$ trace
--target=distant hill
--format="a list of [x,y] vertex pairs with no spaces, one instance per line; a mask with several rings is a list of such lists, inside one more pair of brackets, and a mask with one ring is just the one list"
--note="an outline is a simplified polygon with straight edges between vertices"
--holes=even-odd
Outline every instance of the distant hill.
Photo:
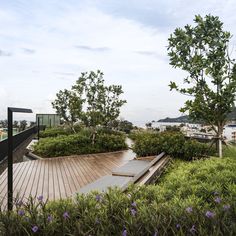
[[164,122],[173,123],[171,122],[175,123],[173,122],[182,123],[189,123],[190,121],[190,119],[188,115],[183,115],[185,116],[181,116],[176,118],[172,118],[166,117],[168,118],[158,120],[158,122]]
[[[180,123],[190,123],[192,122],[188,115],[183,115],[185,116],[181,116],[176,118],[172,118],[166,117],[168,118],[158,120],[158,122],[164,122],[173,123],[171,122],[175,123],[173,122]],[[236,121],[236,108],[234,108],[234,109],[228,116],[228,120],[231,121]]]

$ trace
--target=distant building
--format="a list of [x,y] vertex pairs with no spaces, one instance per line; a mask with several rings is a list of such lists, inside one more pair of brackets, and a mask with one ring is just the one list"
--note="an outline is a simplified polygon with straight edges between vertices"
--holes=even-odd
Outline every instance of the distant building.
[[228,141],[236,141],[236,124],[230,124],[224,127],[223,135],[226,139]]

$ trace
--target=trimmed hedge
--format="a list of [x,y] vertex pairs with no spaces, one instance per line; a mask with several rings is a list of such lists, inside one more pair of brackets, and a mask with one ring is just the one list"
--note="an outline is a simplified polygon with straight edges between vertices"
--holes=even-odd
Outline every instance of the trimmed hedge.
[[53,137],[55,137],[63,135],[67,135],[71,133],[68,129],[65,129],[61,127],[56,127],[54,128],[48,128],[43,131],[40,132],[40,138]]
[[186,140],[183,134],[179,132],[163,132],[159,133],[141,132],[135,135],[135,142],[133,146],[133,151],[139,156],[143,156],[156,155],[164,151],[171,156],[175,158],[177,157],[186,160],[191,160],[194,158],[201,157],[214,154],[214,150],[207,145],[199,142],[195,140]]
[[90,136],[83,133],[68,135],[64,135],[52,138],[45,138],[40,140],[34,147],[34,152],[39,155],[43,157],[49,157],[64,156],[73,155],[86,154],[104,152],[108,152],[122,150],[127,149],[127,146],[125,142],[125,136],[122,134],[107,134],[103,133],[97,134],[96,140],[95,144],[93,144]]
[[45,235],[49,236],[60,235],[100,235],[104,236],[115,235],[131,236],[142,235],[149,236],[160,235],[164,236],[175,235],[204,235],[211,236],[236,235],[236,178],[235,174],[236,166],[236,158],[209,158],[209,159],[186,162],[175,160],[158,185],[142,186],[143,187],[131,186],[125,194],[116,189],[110,190],[106,193],[93,193],[86,195],[78,195],[75,200],[66,200],[49,203],[40,196],[38,199],[33,199],[24,204],[18,201],[16,205],[16,210],[12,212],[0,212],[0,235]]

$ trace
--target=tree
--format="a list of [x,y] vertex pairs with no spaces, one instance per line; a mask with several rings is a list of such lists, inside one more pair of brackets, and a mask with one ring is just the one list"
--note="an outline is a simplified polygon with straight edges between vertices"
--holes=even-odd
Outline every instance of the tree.
[[149,122],[145,124],[145,125],[147,129],[151,129],[152,127],[152,122]]
[[30,123],[29,127],[32,127],[36,125],[36,122],[34,121],[30,121]]
[[72,87],[76,92],[81,93],[83,90],[87,109],[86,113],[83,118],[84,118],[84,122],[87,126],[91,127],[95,127],[98,125],[108,126],[109,122],[112,122],[117,119],[120,113],[120,109],[126,101],[119,98],[122,93],[123,93],[122,86],[118,85],[114,85],[106,86],[104,82],[103,76],[104,74],[99,70],[96,72],[91,71],[90,73],[82,73],[80,78],[76,81],[76,85]]
[[133,130],[133,126],[132,122],[131,122],[127,120],[120,120],[118,121],[118,125],[117,127],[119,131],[122,131],[128,134],[129,132],[130,134],[131,130]]
[[82,73],[80,77],[76,82],[76,84],[72,88],[75,92],[80,94],[83,93],[84,95],[86,106],[86,110],[83,115],[82,119],[85,125],[92,128],[93,132],[93,141],[94,143],[96,132],[96,127],[100,125],[101,126],[108,127],[110,122],[111,123],[117,119],[120,113],[120,109],[127,101],[120,99],[120,95],[123,93],[122,86],[118,85],[114,85],[106,86],[104,82],[103,76],[104,74],[99,70],[96,72],[90,72]]
[[59,114],[64,122],[75,132],[73,125],[78,119],[82,119],[83,114],[82,110],[82,106],[84,102],[84,99],[82,99],[81,95],[75,92],[70,90],[64,89],[65,90],[61,90],[56,94],[56,98],[52,103],[53,108],[55,109],[57,114]]
[[93,130],[92,138],[94,143],[95,139],[97,126],[109,127],[111,123],[115,121],[118,117],[120,113],[120,109],[127,101],[120,99],[120,95],[124,93],[120,85],[114,85],[106,86],[103,77],[103,73],[99,70],[95,72],[92,71],[90,72],[81,73],[81,75],[73,86],[71,90],[61,90],[57,93],[57,97],[52,104],[53,108],[57,110],[56,111],[63,119],[66,122],[70,125],[72,129],[75,122],[79,120],[83,122],[85,126],[89,127]]
[[18,121],[14,121],[13,124],[13,128],[19,128],[19,126]]
[[229,49],[229,41],[232,35],[228,32],[223,30],[223,24],[217,16],[207,15],[203,18],[197,14],[194,21],[197,25],[193,26],[187,25],[183,28],[178,28],[171,34],[169,39],[168,54],[170,58],[170,64],[175,68],[180,68],[188,73],[188,76],[183,80],[187,86],[181,88],[174,82],[170,82],[170,89],[175,90],[183,94],[190,96],[191,98],[186,101],[184,107],[179,110],[182,112],[189,112],[190,117],[194,120],[200,120],[207,124],[211,125],[215,132],[218,140],[218,146],[219,156],[222,157],[222,138],[223,128],[227,120],[227,116],[232,110],[234,105],[236,90],[236,69],[235,60],[230,60]]
[[27,121],[26,120],[23,120],[19,121],[19,131],[24,131],[26,129],[27,125]]
[[8,126],[8,121],[6,120],[0,120],[0,127],[5,128],[9,127]]

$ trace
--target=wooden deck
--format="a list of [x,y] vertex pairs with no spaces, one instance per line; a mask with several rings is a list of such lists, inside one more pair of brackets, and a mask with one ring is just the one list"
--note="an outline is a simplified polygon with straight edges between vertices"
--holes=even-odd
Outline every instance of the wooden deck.
[[[63,157],[30,161],[19,163],[13,165],[13,180],[14,198],[18,195],[20,199],[26,199],[30,196],[36,197],[42,195],[46,199],[53,200],[66,198],[70,197],[77,192],[82,187],[92,182],[105,175],[111,175],[113,169],[122,166],[130,160],[134,158],[135,154],[130,150],[118,152],[75,156]],[[7,170],[5,170],[0,177],[0,193],[1,209],[5,208],[7,200]]]

